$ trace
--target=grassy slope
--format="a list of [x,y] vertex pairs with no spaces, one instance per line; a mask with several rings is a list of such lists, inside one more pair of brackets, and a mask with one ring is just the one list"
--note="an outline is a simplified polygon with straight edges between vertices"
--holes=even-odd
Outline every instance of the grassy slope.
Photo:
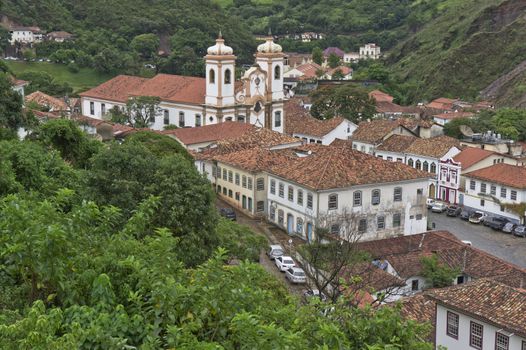
[[394,68],[407,80],[416,82],[417,88],[415,95],[419,98],[430,98],[442,96],[473,98],[492,81],[513,68],[520,62],[526,58],[523,44],[526,38],[526,27],[524,21],[520,19],[509,25],[495,28],[493,14],[499,10],[503,0],[451,0],[443,3],[441,12],[421,30],[393,50],[389,59],[394,64]]
[[32,62],[10,61],[4,61],[9,67],[15,75],[29,71],[35,71],[46,72],[53,76],[57,81],[62,83],[66,82],[73,87],[74,91],[81,89],[93,87],[111,78],[113,76],[99,73],[92,69],[86,68],[81,68],[78,73],[73,73],[69,71],[65,65],[43,62]]

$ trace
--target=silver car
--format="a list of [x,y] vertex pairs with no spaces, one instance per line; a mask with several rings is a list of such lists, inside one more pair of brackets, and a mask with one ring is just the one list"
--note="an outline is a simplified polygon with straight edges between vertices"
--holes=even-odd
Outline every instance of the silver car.
[[300,268],[296,267],[290,267],[286,272],[286,277],[290,282],[295,283],[306,283],[306,276],[304,270]]
[[295,267],[295,264],[293,260],[290,256],[283,256],[279,257],[276,257],[275,259],[275,263],[278,268],[281,271],[279,272],[284,272],[290,268],[293,267]]

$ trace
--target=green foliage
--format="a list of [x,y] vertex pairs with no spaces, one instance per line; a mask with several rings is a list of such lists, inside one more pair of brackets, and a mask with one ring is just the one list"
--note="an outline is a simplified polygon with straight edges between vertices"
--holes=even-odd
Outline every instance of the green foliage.
[[15,131],[20,127],[26,124],[25,116],[22,110],[22,98],[20,94],[14,91],[8,77],[5,73],[0,73],[0,128],[7,128]]
[[421,259],[422,267],[422,274],[426,279],[429,288],[440,288],[450,286],[452,285],[454,280],[461,271],[457,268],[453,269],[439,262],[437,255],[433,255],[429,257],[424,257]]
[[321,65],[323,62],[323,52],[321,48],[319,47],[315,47],[312,51],[312,58],[313,62],[319,65]]
[[258,262],[259,260],[261,250],[266,246],[266,240],[262,236],[254,234],[248,226],[243,226],[224,218],[221,217],[216,227],[216,232],[220,241],[219,245],[224,248],[225,248],[231,259],[248,260]]
[[128,124],[132,125],[137,128],[149,127],[155,117],[159,114],[161,110],[159,106],[160,102],[160,98],[153,96],[138,96],[127,99],[129,100],[126,103],[126,112],[127,120]]
[[63,96],[72,92],[72,88],[66,83],[60,83],[55,80],[51,74],[45,72],[31,71],[26,71],[18,74],[18,78],[31,82],[25,88],[25,93],[29,94],[36,91],[40,91],[53,96]]
[[148,34],[141,34],[134,37],[130,44],[131,48],[138,53],[142,58],[149,59],[156,55],[159,48],[160,42],[159,38],[156,34],[150,33]]
[[173,155],[178,154],[193,162],[193,158],[179,142],[169,136],[150,131],[141,131],[132,134],[126,138],[125,142],[128,143],[136,142],[141,144],[144,146],[157,157],[160,158]]
[[32,138],[37,140],[46,146],[51,147],[60,152],[62,158],[79,168],[87,168],[90,158],[94,156],[101,148],[102,144],[98,141],[90,138],[78,127],[77,123],[71,120],[61,119],[51,120],[39,126],[32,135]]
[[339,66],[340,64],[340,57],[335,54],[331,53],[328,58],[328,64],[330,68],[335,68]]
[[7,174],[4,180],[0,182],[0,196],[17,192],[21,190],[39,192],[46,196],[56,192],[59,188],[66,187],[77,189],[79,185],[79,174],[68,166],[60,156],[58,152],[47,150],[35,143],[27,141],[0,141],[0,166],[3,170],[2,174]]
[[348,119],[356,123],[362,120],[373,117],[376,109],[374,100],[368,96],[368,92],[361,88],[350,84],[333,87],[325,87],[315,90],[311,95],[313,102],[311,110],[312,115],[319,119],[329,119],[338,116]]

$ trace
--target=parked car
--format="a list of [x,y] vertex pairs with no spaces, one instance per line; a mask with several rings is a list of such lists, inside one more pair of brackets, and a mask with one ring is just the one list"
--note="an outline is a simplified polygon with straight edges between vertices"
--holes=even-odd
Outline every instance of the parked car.
[[462,210],[462,209],[460,206],[456,205],[449,205],[446,212],[447,216],[453,216],[455,217],[460,215]]
[[283,256],[284,252],[283,248],[279,245],[270,245],[268,250],[267,253],[267,254],[271,260],[273,260],[278,257]]
[[314,290],[307,290],[303,292],[303,300],[306,302],[308,302],[311,298],[316,297],[320,299],[323,302],[327,301],[327,296],[323,293],[319,293],[321,292],[317,289],[312,289]]
[[429,208],[430,210],[435,203],[435,200],[430,198],[427,198],[426,202],[428,210]]
[[286,272],[286,277],[290,282],[295,283],[306,283],[306,276],[304,270],[300,268],[296,267],[290,267]]
[[220,214],[221,216],[231,220],[234,221],[238,220],[235,212],[233,209],[234,208],[225,207],[227,208],[221,208],[220,210]]
[[505,225],[509,222],[507,219],[500,217],[489,217],[489,216],[484,219],[483,225],[491,228],[495,230],[502,230]]
[[281,271],[279,272],[284,272],[288,269],[292,267],[295,267],[295,264],[293,260],[290,256],[279,256],[275,258],[275,263],[278,268]]
[[445,203],[441,202],[435,202],[432,207],[431,210],[433,212],[438,213],[442,213],[446,211],[448,207],[447,206]]
[[503,232],[506,233],[513,233],[514,230],[517,225],[511,222],[507,222],[502,229]]
[[460,219],[464,220],[468,220],[472,213],[470,210],[464,209],[463,209],[460,214],[460,216],[459,214]]
[[478,224],[482,223],[487,216],[488,215],[483,212],[479,211],[476,211],[470,215],[469,220],[470,223]]
[[514,230],[513,233],[513,235],[520,237],[526,237],[526,226],[522,225],[517,225]]

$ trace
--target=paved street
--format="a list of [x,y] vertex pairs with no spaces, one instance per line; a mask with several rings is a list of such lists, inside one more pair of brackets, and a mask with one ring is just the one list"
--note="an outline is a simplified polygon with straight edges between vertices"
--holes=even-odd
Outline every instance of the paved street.
[[445,213],[440,214],[429,212],[428,221],[430,225],[434,221],[436,230],[448,230],[461,240],[468,240],[472,242],[473,246],[526,269],[526,238],[522,238],[496,231],[482,225],[476,225],[460,219],[452,217],[447,217]]

